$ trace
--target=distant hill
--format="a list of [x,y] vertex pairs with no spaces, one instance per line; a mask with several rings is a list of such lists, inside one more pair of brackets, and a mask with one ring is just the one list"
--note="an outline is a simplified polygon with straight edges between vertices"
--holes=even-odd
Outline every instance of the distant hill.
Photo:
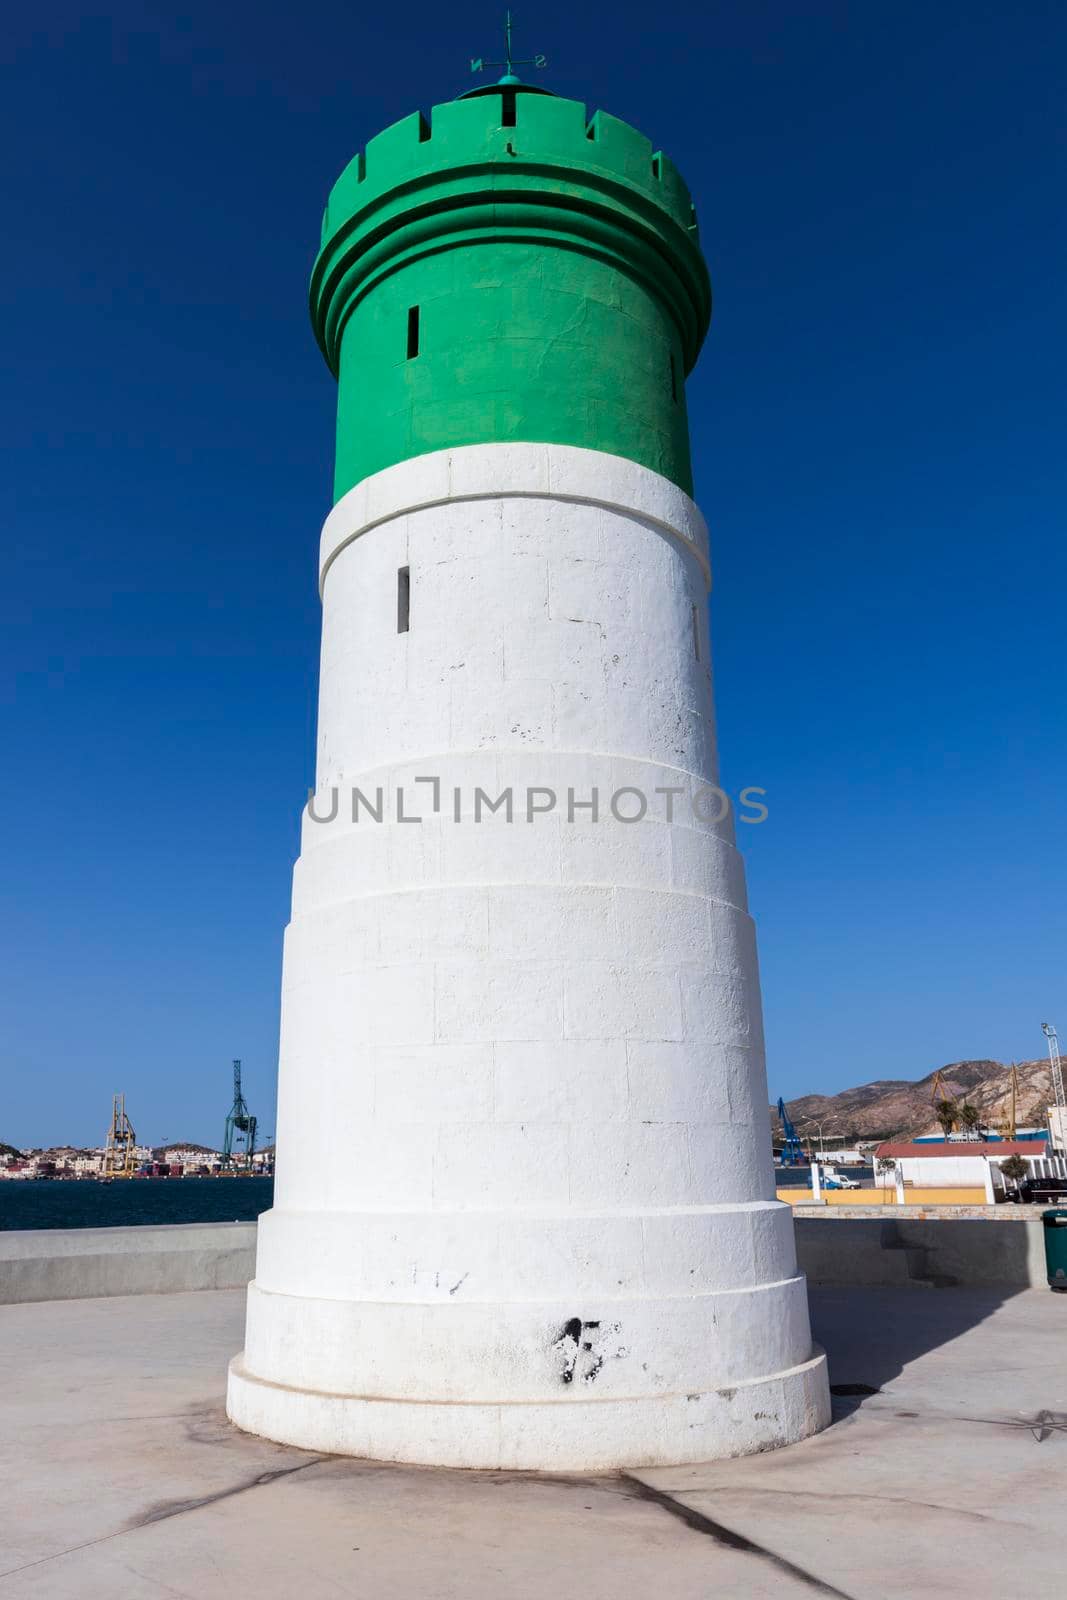
[[[810,1094],[786,1102],[788,1114],[799,1130],[804,1124],[821,1123],[826,1141],[843,1133],[859,1138],[910,1136],[939,1131],[933,1111],[931,1094],[936,1073],[932,1072],[920,1080],[881,1080],[829,1095]],[[1007,1111],[1009,1091],[1009,1064],[990,1060],[956,1062],[940,1068],[943,1097],[968,1101],[978,1109],[985,1124],[995,1128],[1002,1121]],[[1045,1125],[1045,1110],[1051,1096],[1049,1059],[1045,1058],[1016,1063],[1019,1086],[1017,1121],[1019,1125]],[[780,1131],[776,1114],[771,1112],[776,1131]]]

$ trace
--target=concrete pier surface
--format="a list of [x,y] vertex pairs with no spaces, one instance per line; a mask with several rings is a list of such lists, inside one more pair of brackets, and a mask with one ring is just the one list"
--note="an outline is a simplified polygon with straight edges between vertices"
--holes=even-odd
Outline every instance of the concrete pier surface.
[[214,1600],[241,1590],[265,1600],[349,1596],[370,1600],[540,1600],[548,1593],[604,1600],[845,1595],[864,1600],[912,1600],[921,1594],[982,1600],[1014,1591],[1060,1592],[1065,1566],[1061,1530],[1067,1458],[1067,1297],[1034,1289],[813,1288],[814,1335],[829,1352],[835,1419],[829,1430],[796,1446],[729,1462],[586,1477],[411,1468],[314,1455],[242,1434],[227,1424],[223,1409],[226,1359],[240,1339],[245,1296],[240,1289],[16,1304],[0,1310],[0,1600],[86,1600],[172,1596]]

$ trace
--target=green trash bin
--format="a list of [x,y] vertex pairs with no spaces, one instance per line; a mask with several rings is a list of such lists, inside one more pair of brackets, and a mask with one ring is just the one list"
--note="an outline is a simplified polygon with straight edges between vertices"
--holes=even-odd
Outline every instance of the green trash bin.
[[1045,1210],[1042,1214],[1047,1275],[1049,1285],[1052,1289],[1067,1292],[1067,1208]]

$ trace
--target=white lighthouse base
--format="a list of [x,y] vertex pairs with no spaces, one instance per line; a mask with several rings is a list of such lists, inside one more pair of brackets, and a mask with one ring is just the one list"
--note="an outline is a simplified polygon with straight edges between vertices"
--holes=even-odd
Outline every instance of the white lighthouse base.
[[[830,1421],[825,1356],[811,1345],[804,1278],[796,1272],[791,1212],[778,1201],[755,1200],[735,1205],[668,1207],[628,1213],[486,1214],[264,1214],[260,1222],[257,1281],[250,1285],[245,1349],[230,1366],[227,1413],[245,1430],[306,1449],[425,1465],[577,1471],[685,1463],[766,1450],[807,1437]],[[404,1279],[398,1265],[418,1262]]]
[[793,1443],[825,1427],[830,1419],[824,1354],[819,1349],[805,1364],[764,1378],[718,1389],[630,1399],[586,1399],[517,1403],[404,1401],[340,1395],[275,1385],[249,1375],[241,1355],[234,1358],[229,1368],[228,1411],[232,1422],[249,1432],[308,1450],[410,1464],[466,1468],[559,1471],[596,1471],[681,1464],[745,1455]]

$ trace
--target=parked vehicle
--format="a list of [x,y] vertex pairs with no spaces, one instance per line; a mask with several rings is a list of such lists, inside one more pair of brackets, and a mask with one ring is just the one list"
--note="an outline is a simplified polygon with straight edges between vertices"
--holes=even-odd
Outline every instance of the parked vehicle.
[[860,1183],[852,1178],[837,1171],[833,1165],[827,1164],[821,1166],[821,1179],[823,1187],[827,1189],[855,1190],[861,1187]]
[[1013,1193],[1008,1196],[1009,1201],[1022,1204],[1054,1204],[1067,1202],[1067,1178],[1045,1177],[1026,1178],[1016,1185]]

